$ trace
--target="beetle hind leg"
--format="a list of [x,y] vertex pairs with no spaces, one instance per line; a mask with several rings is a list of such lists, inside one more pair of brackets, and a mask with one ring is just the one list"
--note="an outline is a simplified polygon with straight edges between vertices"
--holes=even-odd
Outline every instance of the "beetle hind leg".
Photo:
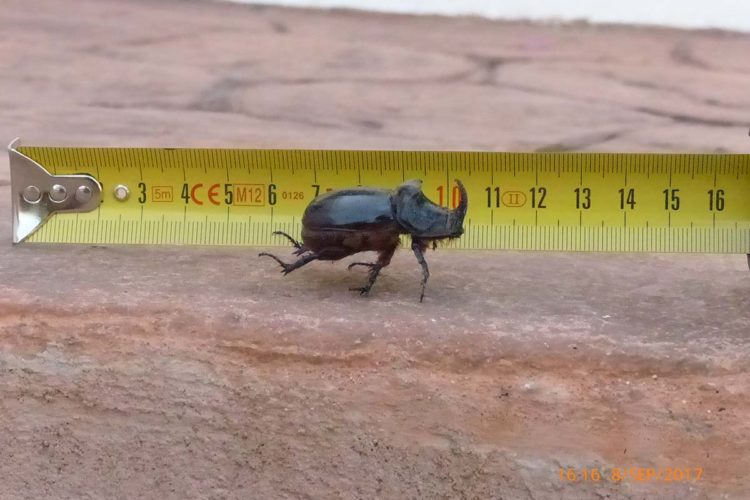
[[282,274],[286,275],[294,270],[299,268],[310,262],[319,258],[319,255],[315,253],[309,253],[301,257],[294,262],[290,264],[285,263],[281,259],[276,256],[265,252],[263,252],[258,254],[260,256],[266,256],[270,257],[276,261],[282,268]]
[[306,252],[307,248],[301,243],[288,234],[282,231],[275,231],[271,234],[276,235],[280,235],[286,237],[295,248],[296,250],[292,253],[295,255],[300,255]]

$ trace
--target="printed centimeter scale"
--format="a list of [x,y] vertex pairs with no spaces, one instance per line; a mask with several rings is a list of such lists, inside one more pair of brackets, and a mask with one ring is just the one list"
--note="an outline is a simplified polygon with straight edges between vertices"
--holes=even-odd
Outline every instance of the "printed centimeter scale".
[[258,150],[65,148],[26,147],[17,149],[55,175],[89,173],[103,186],[102,203],[94,212],[58,213],[30,237],[28,241],[49,242],[238,245],[271,245],[284,243],[271,235],[275,229],[299,235],[301,214],[313,197],[330,189],[357,186],[394,187],[407,179],[423,179],[423,191],[442,206],[456,207],[459,194],[452,178],[460,178],[467,187],[470,203],[463,237],[450,245],[460,248],[583,251],[653,251],[749,253],[750,245],[750,155],[597,154],[593,153],[504,153]]

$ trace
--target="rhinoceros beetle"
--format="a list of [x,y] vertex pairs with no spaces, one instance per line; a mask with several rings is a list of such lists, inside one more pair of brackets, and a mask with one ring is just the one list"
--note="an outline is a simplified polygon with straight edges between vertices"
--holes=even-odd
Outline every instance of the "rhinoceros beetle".
[[280,264],[285,275],[315,260],[335,261],[363,251],[378,251],[377,262],[355,262],[349,265],[348,269],[358,266],[369,267],[369,278],[364,286],[350,289],[368,295],[381,270],[388,265],[399,244],[401,234],[409,234],[411,238],[411,247],[422,269],[420,302],[422,301],[429,271],[423,254],[431,242],[434,250],[438,240],[458,238],[463,234],[463,222],[468,206],[468,197],[462,182],[456,180],[460,193],[460,201],[456,209],[450,210],[433,203],[422,192],[420,180],[412,180],[402,184],[393,190],[362,187],[333,190],[317,197],[306,208],[302,221],[302,243],[282,231],[276,231],[272,234],[285,236],[296,249],[293,254],[300,257],[295,262],[287,264],[274,255],[264,252],[258,255],[271,257]]

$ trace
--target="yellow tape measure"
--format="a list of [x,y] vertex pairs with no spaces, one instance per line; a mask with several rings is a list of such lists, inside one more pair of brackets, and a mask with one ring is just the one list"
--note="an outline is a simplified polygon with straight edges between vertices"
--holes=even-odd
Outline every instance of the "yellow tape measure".
[[470,196],[464,236],[450,245],[456,248],[569,251],[750,253],[750,155],[705,154],[519,153],[298,150],[168,149],[11,147],[11,177],[14,200],[14,241],[102,244],[284,245],[286,241],[271,234],[275,229],[299,236],[303,211],[314,196],[332,189],[356,186],[395,187],[408,179],[422,179],[424,193],[438,204],[451,207],[459,201],[453,178],[461,178]]

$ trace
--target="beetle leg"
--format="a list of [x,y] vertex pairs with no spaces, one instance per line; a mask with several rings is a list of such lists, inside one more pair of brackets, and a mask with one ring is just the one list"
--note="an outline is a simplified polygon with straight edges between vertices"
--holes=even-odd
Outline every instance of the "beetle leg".
[[376,263],[359,262],[355,262],[350,264],[347,268],[349,271],[352,267],[359,266],[363,266],[373,268],[378,266],[380,264]]
[[286,237],[297,250],[298,251],[294,253],[298,255],[305,251],[304,248],[303,244],[302,244],[286,233],[282,231],[275,231],[271,234],[276,235],[280,235]]
[[422,267],[423,275],[421,283],[421,289],[420,302],[424,301],[423,300],[424,294],[426,284],[430,274],[426,261],[423,254],[427,247],[426,243],[420,240],[412,240],[412,249],[414,253],[416,258],[421,266]]
[[368,295],[378,276],[382,267],[374,263],[373,266],[369,273],[368,281],[365,286],[361,287],[353,287],[349,289],[352,291],[359,291],[360,295],[364,296]]
[[368,295],[378,276],[381,270],[389,264],[393,255],[398,245],[398,241],[394,246],[383,251],[379,254],[377,263],[371,263],[357,262],[353,263],[348,267],[350,268],[356,265],[361,265],[370,267],[369,275],[367,283],[362,287],[349,288],[353,291],[359,291],[362,296]]
[[286,275],[298,268],[303,266],[308,263],[319,258],[319,255],[316,253],[310,253],[301,257],[293,263],[289,264],[285,263],[279,258],[269,253],[263,252],[258,255],[261,256],[267,256],[272,258],[280,264],[282,268],[282,274]]

